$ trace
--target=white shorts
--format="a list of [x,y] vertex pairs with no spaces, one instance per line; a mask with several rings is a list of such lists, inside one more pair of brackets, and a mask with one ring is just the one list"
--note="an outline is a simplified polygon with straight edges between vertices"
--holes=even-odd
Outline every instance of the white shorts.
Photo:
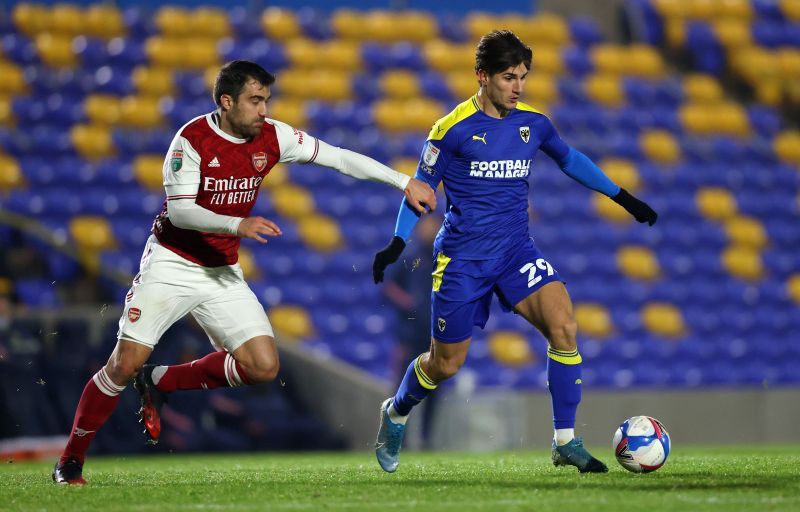
[[204,267],[182,257],[161,245],[152,234],[146,244],[140,265],[140,269],[126,297],[123,313],[119,323],[118,339],[127,339],[153,348],[167,329],[186,314],[191,313],[207,334],[215,348],[231,353],[248,340],[259,335],[274,336],[273,329],[263,307],[245,281],[239,264],[216,267]]

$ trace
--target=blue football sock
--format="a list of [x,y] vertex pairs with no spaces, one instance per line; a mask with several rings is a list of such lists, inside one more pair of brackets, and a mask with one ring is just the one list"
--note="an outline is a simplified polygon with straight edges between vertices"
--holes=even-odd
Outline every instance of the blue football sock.
[[395,410],[402,416],[408,415],[413,407],[418,404],[432,391],[436,389],[437,385],[425,373],[421,367],[421,361],[424,354],[422,354],[414,359],[408,367],[396,394],[393,403]]
[[548,363],[547,367],[548,385],[551,394],[554,425],[554,429],[565,429],[574,428],[577,408],[580,402],[582,382],[581,377],[582,359],[577,349],[571,352],[564,352],[548,348]]

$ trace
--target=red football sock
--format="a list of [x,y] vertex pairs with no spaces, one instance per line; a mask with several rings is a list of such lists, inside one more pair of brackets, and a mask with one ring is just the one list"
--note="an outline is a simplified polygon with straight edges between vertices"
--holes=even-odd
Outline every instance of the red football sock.
[[71,433],[69,439],[60,459],[61,464],[65,462],[68,457],[76,457],[83,463],[86,452],[97,431],[107,420],[113,412],[125,387],[114,384],[107,375],[104,367],[89,380],[84,389],[78,404]]
[[241,365],[228,353],[220,351],[209,354],[202,358],[182,365],[156,367],[153,371],[153,381],[159,391],[170,392],[177,390],[210,389],[221,387],[233,387],[247,385],[251,383]]

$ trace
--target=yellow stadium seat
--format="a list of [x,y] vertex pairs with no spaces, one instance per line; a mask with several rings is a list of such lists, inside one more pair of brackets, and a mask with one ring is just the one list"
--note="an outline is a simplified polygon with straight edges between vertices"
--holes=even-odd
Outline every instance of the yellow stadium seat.
[[473,13],[468,14],[464,23],[471,41],[477,41],[484,35],[494,30],[504,28],[503,21],[492,15],[484,13],[473,12]]
[[689,17],[695,19],[710,20],[719,15],[719,11],[717,7],[718,2],[715,0],[690,0],[692,1],[686,2],[689,13]]
[[301,36],[302,32],[295,14],[292,10],[275,7],[270,7],[264,10],[261,20],[263,30],[269,38],[281,41],[286,41]]
[[686,25],[684,20],[679,18],[667,18],[665,25],[665,31],[667,43],[670,47],[676,49],[685,47],[686,35]]
[[368,33],[364,25],[364,16],[358,11],[347,9],[337,9],[333,14],[330,21],[332,29],[338,38],[343,39],[361,41],[368,39]]
[[119,121],[121,114],[121,101],[119,97],[108,95],[88,95],[84,102],[84,110],[91,123],[101,125],[114,125]]
[[633,279],[649,281],[656,279],[660,276],[660,267],[657,259],[653,251],[646,247],[638,246],[623,246],[618,251],[616,255],[617,266],[624,275]]
[[310,336],[314,333],[312,321],[308,312],[302,306],[282,305],[270,309],[268,315],[273,326],[278,336],[281,341],[290,341]]
[[286,44],[286,53],[290,64],[293,69],[320,67],[318,66],[324,65],[325,61],[321,56],[320,44],[305,38],[298,37],[291,40],[290,44]]
[[622,46],[611,44],[598,44],[591,48],[589,52],[590,58],[597,72],[602,73],[621,74],[625,71],[627,64],[625,61],[626,53]]
[[174,81],[171,69],[161,68],[154,68],[143,66],[139,66],[134,69],[132,77],[135,86],[139,94],[143,96],[152,96],[157,97],[166,96],[170,96],[174,94]]
[[282,72],[278,78],[277,85],[283,98],[292,98],[305,101],[309,98],[325,101],[342,101],[352,98],[351,75],[344,71],[328,69],[321,69],[310,71],[299,69],[290,69]]
[[46,32],[49,28],[49,9],[42,5],[24,2],[16,4],[13,10],[12,15],[13,22],[17,29],[29,36],[33,37],[41,33]]
[[221,64],[216,40],[209,38],[193,38],[184,40],[184,59],[180,67],[191,69],[203,69]]
[[367,34],[367,38],[372,41],[387,43],[391,43],[403,40],[406,37],[403,31],[402,14],[390,11],[378,10],[374,10],[366,13],[363,18],[363,29]]
[[648,78],[657,78],[663,76],[665,72],[665,65],[661,56],[653,46],[639,44],[630,46],[627,50],[624,60],[626,64],[625,69],[627,73],[636,76]]
[[494,360],[503,365],[515,367],[528,365],[535,360],[535,356],[530,347],[529,341],[523,334],[513,331],[496,331],[489,336],[488,345],[490,354]]
[[444,113],[442,107],[438,103],[427,100],[413,99],[407,101],[390,100],[377,101],[373,107],[374,120],[381,129],[392,132],[411,131],[424,131],[429,129],[437,119],[441,118]]
[[774,107],[779,107],[783,100],[783,88],[781,82],[776,79],[767,79],[755,85],[755,95],[758,102]]
[[736,200],[730,192],[726,189],[718,187],[704,187],[698,190],[695,199],[697,207],[701,215],[709,220],[718,221],[724,221],[732,218],[737,214],[738,208]]
[[624,159],[611,157],[601,160],[598,165],[609,178],[621,187],[632,193],[636,193],[640,188],[641,182],[637,168],[633,162]]
[[761,279],[764,273],[764,269],[762,260],[759,251],[747,246],[730,246],[722,253],[722,261],[723,265],[730,274],[744,280],[753,281]]
[[35,44],[38,54],[43,62],[48,65],[54,67],[76,67],[78,60],[72,49],[72,36],[61,35],[57,35],[49,33],[42,33],[36,37]]
[[412,177],[415,175],[419,160],[414,158],[399,158],[391,161],[391,168],[399,172]]
[[361,52],[361,47],[359,43],[353,41],[331,40],[320,45],[321,56],[319,56],[313,66],[319,66],[320,62],[324,62],[325,67],[328,67],[346,71],[355,71],[361,69],[362,65]]
[[190,14],[190,33],[211,39],[217,40],[231,35],[231,28],[227,13],[223,10],[218,8],[204,7],[198,7]]
[[260,276],[260,271],[255,261],[251,251],[245,247],[240,247],[238,253],[238,262],[242,270],[245,280],[256,279]]
[[[279,163],[272,167],[267,176],[262,183],[262,189],[276,189],[288,183],[288,177],[286,165]],[[310,172],[314,172],[312,169]]]
[[95,4],[87,7],[85,14],[85,29],[87,35],[108,40],[117,37],[121,37],[125,35],[126,29],[122,14],[116,6],[109,4]]
[[312,95],[314,85],[309,78],[309,71],[302,69],[291,68],[283,71],[277,78],[276,86],[280,92],[281,97],[285,99],[290,98],[304,101]]
[[0,192],[14,188],[18,188],[24,186],[24,180],[19,166],[15,159],[8,155],[0,154]]
[[658,13],[666,18],[679,18],[688,17],[690,12],[687,6],[687,0],[654,0],[652,3]]
[[600,217],[606,220],[617,223],[628,223],[634,219],[626,210],[611,199],[604,195],[599,193],[594,193],[592,199],[593,205],[596,212]]
[[91,251],[97,251],[111,249],[117,245],[110,224],[106,218],[95,216],[77,216],[72,218],[69,224],[69,230],[72,238],[80,249],[87,249]]
[[777,62],[781,76],[785,79],[795,81],[800,80],[800,49],[792,48],[784,48],[776,51]]
[[60,3],[54,5],[50,11],[49,30],[56,34],[73,37],[85,32],[85,14],[81,8],[71,4]]
[[330,252],[335,250],[342,246],[343,242],[341,231],[337,222],[333,218],[318,214],[312,214],[304,217],[299,220],[298,225],[300,237],[306,245],[319,252]]
[[407,11],[401,16],[400,23],[400,29],[404,40],[413,42],[418,44],[439,38],[438,24],[434,17],[430,14],[426,12],[414,11]]
[[718,1],[716,7],[721,18],[739,21],[749,21],[754,15],[750,0],[724,0],[722,1]]
[[0,75],[3,77],[0,81],[0,94],[19,94],[25,92],[27,87],[22,70],[19,67],[12,63],[0,60]]
[[686,333],[685,323],[681,311],[675,306],[671,304],[654,302],[647,304],[641,311],[642,322],[646,329],[655,334],[666,337],[679,337]]
[[684,129],[688,132],[696,134],[705,135],[710,134],[715,132],[718,124],[715,115],[715,110],[712,105],[699,102],[687,103],[680,107],[679,112],[679,116]]
[[73,145],[78,153],[85,158],[90,159],[97,159],[113,155],[115,151],[112,140],[110,127],[96,124],[87,124],[85,125],[74,125],[70,131],[70,135]]
[[163,6],[155,13],[155,23],[161,34],[165,36],[181,38],[192,34],[192,27],[190,23],[191,13],[187,8],[174,6]]
[[475,94],[476,94],[479,88],[478,80],[474,72],[464,71],[454,72],[446,76],[447,85],[450,91],[455,97],[466,99]]
[[403,70],[391,70],[384,73],[380,78],[380,83],[384,96],[388,98],[399,99],[407,99],[419,96],[421,92],[416,73]]
[[5,296],[10,295],[13,291],[14,287],[13,282],[10,278],[0,277],[0,294]]
[[796,273],[789,277],[787,284],[787,291],[792,300],[800,306],[800,273]]
[[604,305],[596,303],[584,303],[575,305],[574,313],[579,332],[592,337],[602,338],[606,337],[612,333],[614,329],[610,313]]
[[159,190],[163,189],[163,169],[164,159],[163,155],[155,155],[143,154],[136,157],[133,164],[134,175],[139,183],[147,189],[155,190]]
[[277,212],[286,217],[296,220],[310,215],[315,210],[315,203],[312,195],[305,188],[290,184],[286,184],[276,188],[272,192],[272,197],[273,203]]
[[796,0],[779,0],[781,11],[786,18],[796,21],[800,21],[800,3]]
[[544,13],[529,18],[526,20],[517,16],[512,16],[505,18],[511,22],[516,20],[523,25],[518,27],[518,31],[523,35],[522,40],[534,47],[539,44],[547,44],[559,46],[563,46],[569,43],[571,38],[569,28],[563,17],[554,14]]
[[701,74],[700,73],[688,75],[684,78],[683,85],[684,93],[689,104],[705,104],[718,102],[723,99],[723,91],[718,81],[711,75]]
[[750,127],[749,118],[744,106],[733,102],[724,102],[714,107],[715,112],[714,114],[716,122],[716,132],[739,136],[750,136]]
[[15,121],[11,107],[11,98],[4,95],[0,95],[0,126],[12,126]]
[[671,133],[663,130],[651,130],[643,133],[639,139],[639,143],[643,151],[648,158],[659,163],[670,164],[678,162],[681,157],[681,151],[677,141]]
[[596,102],[606,106],[617,107],[621,106],[624,102],[624,91],[619,76],[605,73],[592,75],[587,77],[584,82],[584,89],[588,96]]
[[142,128],[149,128],[156,127],[162,124],[163,120],[163,116],[160,109],[158,98],[142,96],[129,96],[122,99],[120,106],[120,124],[133,127]]
[[441,72],[462,71],[460,72],[474,68],[475,50],[474,46],[466,44],[458,45],[438,39],[426,42],[422,45],[422,52],[430,69]]
[[773,149],[778,158],[787,163],[795,165],[800,165],[800,131],[794,130],[780,132],[773,140]]
[[268,116],[286,123],[293,127],[300,129],[305,128],[307,120],[305,113],[305,104],[302,100],[291,98],[280,98],[274,102],[270,102],[268,109]]
[[731,245],[744,246],[759,250],[764,248],[768,241],[767,233],[762,223],[756,218],[737,215],[725,221],[725,230]]
[[740,47],[752,44],[751,27],[749,21],[723,18],[712,22],[712,27],[720,43],[729,51],[735,51]]
[[145,51],[151,65],[169,68],[179,68],[183,67],[186,60],[186,51],[188,48],[188,42],[181,38],[167,38],[159,36],[150,36],[145,43]]
[[[532,70],[537,73],[541,73],[555,75],[560,75],[564,73],[565,65],[562,55],[562,51],[560,47],[545,45],[537,46],[533,49]],[[470,55],[470,59],[474,59],[474,55]]]
[[536,73],[528,76],[525,83],[523,100],[530,103],[547,105],[556,104],[559,100],[559,95],[557,82],[552,76]]

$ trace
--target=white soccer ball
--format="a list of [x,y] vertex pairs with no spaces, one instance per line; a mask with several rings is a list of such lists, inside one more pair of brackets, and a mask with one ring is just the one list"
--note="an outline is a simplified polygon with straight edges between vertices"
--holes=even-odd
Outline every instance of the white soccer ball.
[[670,436],[662,423],[657,419],[647,416],[635,416],[624,421],[616,431],[613,438],[613,447],[617,461],[627,470],[637,473],[646,473],[654,471],[663,466],[669,455],[671,447]]

